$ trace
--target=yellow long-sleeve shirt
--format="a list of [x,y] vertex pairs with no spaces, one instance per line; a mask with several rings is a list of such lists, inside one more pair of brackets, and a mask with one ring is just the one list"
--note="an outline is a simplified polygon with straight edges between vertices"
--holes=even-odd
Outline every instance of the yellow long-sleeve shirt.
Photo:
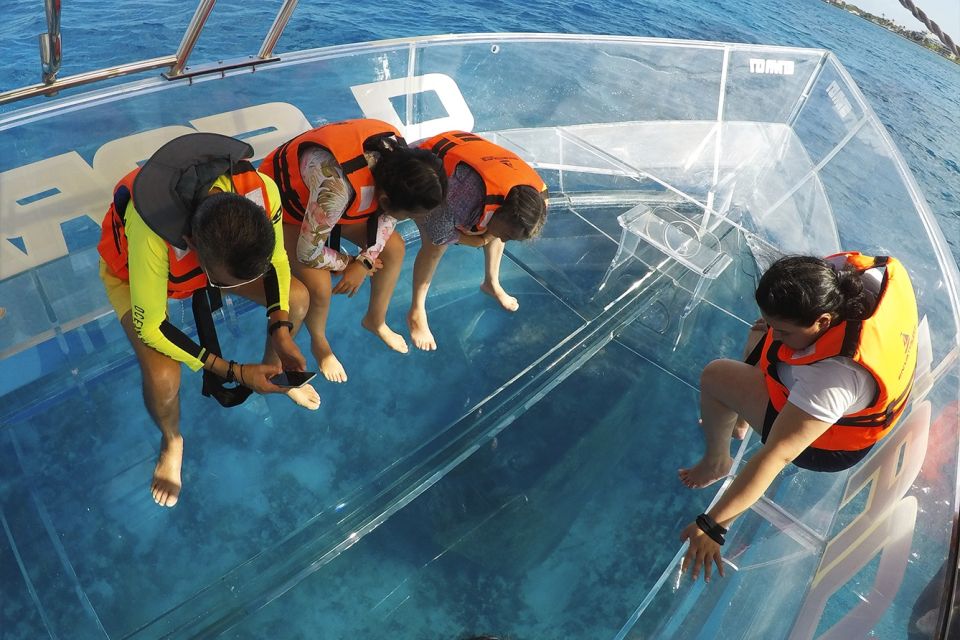
[[[128,265],[133,325],[142,341],[149,346],[196,371],[202,367],[208,353],[167,320],[167,286],[169,274],[168,244],[146,225],[135,208],[132,199],[126,208],[124,225],[128,246]],[[259,174],[266,186],[269,201],[273,206],[270,212],[276,241],[271,261],[273,268],[264,277],[268,314],[278,309],[289,311],[290,268],[284,247],[279,191],[273,180],[263,174]],[[234,192],[229,176],[223,175],[213,183],[211,190],[218,189],[224,192]]]

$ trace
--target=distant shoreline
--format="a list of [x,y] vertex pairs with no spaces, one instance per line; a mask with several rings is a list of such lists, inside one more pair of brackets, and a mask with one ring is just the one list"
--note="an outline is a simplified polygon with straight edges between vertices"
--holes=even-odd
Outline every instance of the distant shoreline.
[[956,64],[960,64],[960,58],[952,54],[934,35],[924,31],[916,31],[910,30],[884,17],[877,16],[861,9],[857,5],[839,0],[821,0],[826,3],[869,21],[910,41],[932,51]]

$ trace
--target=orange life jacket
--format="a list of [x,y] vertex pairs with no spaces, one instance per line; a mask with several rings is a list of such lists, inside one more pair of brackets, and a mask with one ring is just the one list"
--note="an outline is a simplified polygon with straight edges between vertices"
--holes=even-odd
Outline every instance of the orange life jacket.
[[[869,257],[852,251],[826,258],[845,258],[845,262],[861,274],[869,269],[885,267],[876,306],[869,318],[857,321],[843,321],[828,329],[814,344],[807,355],[796,357],[794,350],[773,339],[773,329],[768,330],[758,363],[764,376],[772,408],[778,413],[788,401],[789,391],[780,381],[777,371],[777,362],[793,366],[807,365],[834,356],[846,356],[868,371],[876,382],[878,391],[871,404],[862,410],[842,417],[812,444],[813,448],[838,451],[858,451],[871,446],[886,435],[902,415],[912,386],[917,357],[918,311],[914,292],[908,273],[898,260],[888,257]],[[770,421],[776,416],[770,412]]]
[[[138,167],[122,178],[115,187],[113,200],[103,220],[101,238],[98,244],[98,251],[111,272],[121,280],[129,280],[127,240],[124,227],[126,208],[132,197],[134,179],[140,170]],[[194,292],[207,286],[207,278],[200,265],[195,252],[191,250],[183,251],[167,242],[169,263],[168,286],[168,297],[180,299],[188,297]],[[264,181],[249,163],[244,163],[249,169],[233,174],[232,180],[237,193],[250,198],[259,204],[261,200],[268,218],[273,208]],[[259,190],[260,196],[254,195]]]
[[322,147],[336,159],[354,191],[350,201],[338,224],[353,224],[364,222],[378,210],[379,204],[373,196],[375,187],[374,178],[364,155],[364,150],[372,150],[376,142],[385,137],[395,137],[400,144],[405,144],[399,131],[388,123],[373,119],[353,119],[324,125],[296,136],[268,154],[260,165],[260,171],[274,179],[280,189],[284,223],[301,225],[309,199],[309,190],[300,173],[300,159],[302,152],[312,146]]
[[452,176],[458,164],[462,162],[474,169],[483,179],[485,187],[484,207],[479,221],[471,227],[459,229],[464,233],[478,235],[484,233],[491,218],[504,202],[509,191],[516,186],[530,186],[546,198],[547,186],[535,170],[516,154],[475,134],[461,131],[452,131],[439,134],[420,143],[420,147],[430,150],[441,159],[448,177]]

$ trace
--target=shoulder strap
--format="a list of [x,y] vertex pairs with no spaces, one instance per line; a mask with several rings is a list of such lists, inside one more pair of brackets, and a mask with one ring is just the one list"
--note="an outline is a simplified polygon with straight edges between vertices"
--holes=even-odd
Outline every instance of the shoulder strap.
[[[222,296],[220,290],[214,287],[206,287],[196,291],[192,298],[192,307],[200,344],[209,352],[221,357],[221,350],[212,313],[222,306]],[[205,370],[203,374],[202,394],[207,397],[213,397],[223,406],[229,408],[243,403],[252,394],[252,389],[239,384],[233,387],[226,387],[227,381],[211,371]]]

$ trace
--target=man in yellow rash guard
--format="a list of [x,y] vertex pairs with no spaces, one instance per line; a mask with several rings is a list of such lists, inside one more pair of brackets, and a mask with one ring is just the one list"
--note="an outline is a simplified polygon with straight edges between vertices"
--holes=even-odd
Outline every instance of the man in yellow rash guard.
[[[125,228],[128,242],[129,288],[130,308],[137,311],[133,315],[133,325],[140,340],[157,351],[187,365],[193,372],[205,366],[201,359],[210,357],[202,347],[189,338],[167,320],[167,285],[169,269],[168,244],[144,223],[131,200],[127,208]],[[291,282],[291,272],[282,241],[282,222],[279,218],[279,193],[274,182],[266,177],[266,186],[277,205],[271,213],[272,225],[275,235],[275,245],[271,260],[272,270],[263,275],[266,281],[262,286],[256,281],[230,288],[230,292],[249,297],[266,305],[266,299],[258,289],[270,284],[276,298],[270,301],[268,313],[275,309],[289,312],[289,293]],[[229,177],[225,175],[218,178],[211,187],[210,192],[234,193]],[[247,285],[252,285],[254,295],[246,296]],[[279,320],[281,316],[275,315],[271,320]],[[290,336],[289,332],[276,334]],[[215,282],[224,282],[215,277]]]
[[[292,279],[282,240],[282,226],[277,187],[270,178],[258,173],[263,189],[245,193],[246,197],[234,195],[235,180],[225,174],[214,180],[207,195],[192,214],[192,235],[182,237],[188,249],[182,250],[170,244],[138,211],[131,197],[120,216],[108,211],[99,248],[102,257],[100,271],[108,296],[141,364],[145,405],[162,434],[161,448],[151,484],[152,495],[158,505],[172,507],[179,500],[183,444],[179,428],[180,362],[195,371],[203,368],[260,393],[285,392],[268,380],[282,370],[304,370],[305,360],[292,338],[306,311],[308,298],[302,283]],[[263,363],[234,363],[206,351],[169,322],[166,316],[168,296],[184,297],[208,284],[226,289],[268,307],[268,333]],[[319,407],[319,397],[311,386],[286,391],[296,403],[311,409]],[[190,252],[200,268],[178,275],[178,268],[190,263]],[[241,247],[259,247],[259,264],[250,263],[250,255],[258,251],[235,251]],[[258,202],[261,198],[270,204],[270,220]],[[117,239],[125,235],[125,244]]]

